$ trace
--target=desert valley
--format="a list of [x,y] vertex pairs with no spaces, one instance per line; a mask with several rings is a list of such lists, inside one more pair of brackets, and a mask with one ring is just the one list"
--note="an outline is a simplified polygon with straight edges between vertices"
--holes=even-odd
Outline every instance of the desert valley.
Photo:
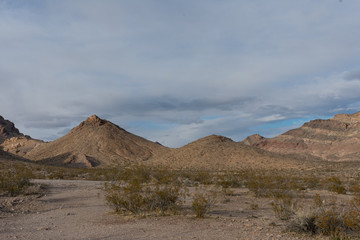
[[238,142],[224,136],[212,135],[197,140],[179,148],[170,148],[135,135],[112,123],[95,115],[89,117],[63,137],[50,142],[35,139],[20,132],[11,121],[0,117],[0,239],[301,239],[360,239],[360,112],[352,114],[339,114],[330,119],[313,120],[296,129],[291,130],[273,138],[265,138],[256,134]]

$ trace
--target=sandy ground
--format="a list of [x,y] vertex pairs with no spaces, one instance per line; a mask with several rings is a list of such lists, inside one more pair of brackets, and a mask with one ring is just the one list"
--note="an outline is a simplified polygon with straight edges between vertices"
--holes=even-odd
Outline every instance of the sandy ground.
[[[182,215],[138,218],[113,214],[111,209],[107,206],[104,200],[103,183],[94,181],[64,180],[36,180],[37,183],[47,184],[47,194],[39,198],[33,197],[23,204],[29,206],[21,212],[9,212],[0,214],[0,239],[247,239],[251,240],[268,239],[315,239],[308,235],[299,235],[294,233],[284,232],[286,222],[276,220],[267,200],[253,198],[249,192],[244,189],[240,189],[226,202],[220,202],[212,211],[210,216],[204,219],[196,219],[191,212]],[[253,202],[258,204],[258,209],[252,210],[250,206]]]

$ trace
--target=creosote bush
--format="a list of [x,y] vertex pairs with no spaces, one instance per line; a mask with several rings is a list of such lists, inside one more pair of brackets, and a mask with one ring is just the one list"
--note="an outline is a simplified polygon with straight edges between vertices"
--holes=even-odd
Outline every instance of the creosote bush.
[[340,178],[333,176],[335,177],[331,177],[325,180],[325,184],[327,187],[329,191],[331,191],[335,192],[339,194],[346,194],[346,190],[341,181]]
[[142,166],[135,166],[131,168],[118,169],[118,171],[114,172],[113,181],[105,184],[106,200],[109,205],[114,208],[115,212],[122,213],[131,213],[137,215],[145,215],[151,213],[157,214],[176,213],[181,207],[186,195],[186,188],[182,186],[175,176],[175,174],[169,171],[153,169]]
[[356,197],[352,200],[350,204],[340,206],[333,202],[328,206],[325,206],[320,196],[316,195],[314,198],[314,202],[312,208],[307,212],[296,213],[296,215],[289,225],[289,230],[299,232],[305,232],[314,234],[316,233],[320,233],[326,236],[329,236],[333,239],[353,239],[353,237],[359,238],[360,226],[360,217],[359,204],[357,201]]
[[202,218],[208,213],[210,208],[216,203],[216,192],[219,189],[214,190],[208,186],[194,188],[194,194],[189,194],[189,190],[184,180],[185,179],[195,182],[199,185],[199,181],[209,183],[214,176],[208,172],[203,172],[197,176],[192,172],[178,172],[154,169],[143,167],[135,166],[134,169],[130,168],[126,169],[120,169],[114,174],[113,181],[105,184],[106,200],[109,205],[118,213],[128,213],[136,215],[159,214],[175,214],[182,210],[183,204],[188,197],[192,205],[192,209],[197,217]]
[[192,208],[197,218],[204,218],[205,216],[214,205],[216,202],[216,193],[214,192],[209,192],[201,191],[201,190],[196,192],[193,198],[192,204]]
[[0,192],[6,193],[7,195],[12,196],[16,196],[22,194],[24,194],[27,188],[31,185],[26,173],[24,172],[13,171],[15,170],[1,173],[0,178]]
[[282,220],[289,220],[291,217],[295,212],[297,201],[291,193],[286,193],[288,194],[285,194],[274,197],[272,204],[271,204],[276,217]]

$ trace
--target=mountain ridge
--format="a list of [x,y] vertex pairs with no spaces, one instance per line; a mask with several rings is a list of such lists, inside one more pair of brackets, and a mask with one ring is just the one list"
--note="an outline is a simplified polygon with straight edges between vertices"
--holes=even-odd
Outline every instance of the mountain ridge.
[[254,134],[246,138],[243,142],[248,145],[257,147],[265,150],[282,154],[309,154],[313,156],[321,158],[328,161],[360,161],[360,112],[352,114],[338,114],[329,119],[316,119],[305,123],[299,128],[293,129],[273,138],[265,138],[259,135]]
[[224,136],[212,135],[199,139],[179,148],[169,148],[131,133],[111,122],[94,115],[89,117],[62,137],[51,142],[44,142],[21,134],[10,121],[6,120],[7,129],[13,129],[14,134],[8,134],[5,140],[0,145],[5,151],[33,161],[46,164],[79,167],[106,167],[114,165],[139,164],[145,164],[163,166],[175,168],[230,169],[249,167],[269,167],[290,168],[296,165],[300,166],[305,161],[315,162],[320,160],[335,161],[360,161],[360,112],[352,114],[339,114],[330,119],[318,119],[312,120],[295,129],[290,130],[274,138],[265,138],[257,134],[252,135],[240,142],[236,142]]

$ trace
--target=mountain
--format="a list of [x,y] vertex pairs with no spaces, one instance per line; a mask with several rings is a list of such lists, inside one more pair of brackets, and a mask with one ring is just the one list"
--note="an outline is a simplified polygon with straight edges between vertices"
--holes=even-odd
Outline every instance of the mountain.
[[4,119],[1,115],[0,118],[0,144],[6,140],[12,137],[20,137],[24,136],[23,134],[19,132],[19,130],[15,127],[14,123],[10,122],[11,121]]
[[23,156],[31,150],[37,146],[43,144],[44,142],[40,140],[33,139],[29,136],[25,135],[21,133],[20,132],[11,121],[7,120],[5,120],[1,115],[0,117],[0,148],[1,148],[7,152],[20,156]]
[[157,143],[152,142],[143,138],[130,133],[116,125],[108,121],[93,115],[74,128],[66,135],[54,141],[40,145],[34,148],[24,156],[29,159],[50,164],[74,166],[84,167],[107,166],[114,164],[119,164],[141,162],[148,160],[161,154],[167,151],[167,148]]
[[286,157],[281,155],[250,146],[240,142],[236,142],[226,137],[216,135],[212,135],[207,137],[202,138],[180,148],[176,149],[172,149],[163,155],[149,162],[149,164],[164,166],[171,168],[182,169],[224,170],[232,170],[244,168],[272,168],[276,169],[283,168],[306,168],[312,165],[312,163],[301,161],[295,158]]
[[264,138],[257,134],[250,136],[243,141],[245,144],[273,152],[284,154],[299,154],[305,156],[315,156],[330,161],[360,161],[360,112],[352,114],[339,114],[330,119],[323,120],[319,119],[308,122],[299,128],[291,130],[274,138]]

